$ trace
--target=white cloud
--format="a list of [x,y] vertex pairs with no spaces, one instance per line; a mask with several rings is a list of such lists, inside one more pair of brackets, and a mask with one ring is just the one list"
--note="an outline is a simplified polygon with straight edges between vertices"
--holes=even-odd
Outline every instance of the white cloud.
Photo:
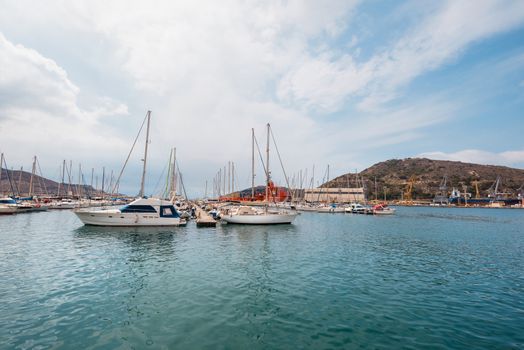
[[14,155],[20,160],[25,159],[29,161],[34,154],[53,158],[55,162],[64,157],[71,157],[78,161],[78,157],[93,158],[108,147],[122,149],[123,143],[107,128],[101,128],[100,119],[109,116],[127,114],[127,107],[106,97],[97,99],[99,103],[97,109],[87,110],[79,108],[77,100],[81,90],[70,81],[65,71],[57,63],[33,50],[20,45],[15,45],[0,32],[0,130],[2,151],[7,153],[7,156]]
[[349,97],[363,98],[359,105],[362,110],[373,111],[399,95],[402,88],[417,77],[429,71],[436,69],[453,60],[469,46],[477,41],[516,27],[524,22],[524,2],[518,1],[488,1],[447,1],[435,12],[430,12],[422,22],[409,30],[404,36],[387,48],[371,57],[367,62],[355,63],[351,56],[345,55],[341,57],[327,53],[317,56],[312,56],[304,60],[287,74],[279,86],[279,97],[286,101],[317,108],[329,112],[338,110]]
[[[128,93],[122,95],[133,116],[142,116],[148,108],[153,111],[151,155],[151,169],[161,168],[166,161],[170,147],[177,146],[180,161],[185,166],[187,181],[200,186],[227,160],[237,160],[239,172],[248,171],[250,156],[250,129],[255,126],[260,138],[266,121],[273,125],[286,166],[292,169],[302,168],[316,162],[337,162],[340,167],[371,149],[402,143],[422,137],[425,128],[447,121],[454,115],[456,106],[444,98],[425,98],[409,105],[392,106],[391,100],[413,79],[458,57],[471,43],[517,26],[524,18],[521,2],[450,2],[423,12],[424,18],[387,46],[379,48],[370,58],[362,60],[359,53],[366,40],[350,32],[357,1],[274,1],[264,2],[231,0],[186,2],[156,1],[153,5],[138,1],[53,1],[42,4],[20,0],[6,4],[0,15],[0,25],[37,47],[51,48],[65,38],[73,45],[68,52],[106,50],[96,63],[124,78],[116,84],[110,76],[101,78],[99,84],[117,90],[124,80]],[[82,157],[92,154],[92,147],[98,147],[101,157],[107,157],[109,148],[120,164],[131,140],[114,139],[113,134],[134,133],[138,125],[111,117],[127,114],[127,106],[109,97],[81,98],[87,88],[72,77],[85,76],[85,64],[96,64],[87,59],[67,63],[61,50],[50,50],[46,54],[11,44],[4,47],[6,58],[0,100],[0,132],[46,133],[22,146],[23,153],[10,149],[19,159],[39,147],[37,142],[52,142],[41,149],[56,160],[67,156],[64,152]],[[347,112],[348,102],[359,104],[360,110]],[[319,115],[335,112],[327,123],[318,119]],[[99,87],[90,85],[90,95]]]
[[494,165],[517,166],[522,166],[524,163],[524,150],[507,151],[498,153],[474,149],[468,149],[450,153],[437,151],[433,152],[427,152],[419,154],[417,157],[424,157],[432,159],[459,161],[480,164]]

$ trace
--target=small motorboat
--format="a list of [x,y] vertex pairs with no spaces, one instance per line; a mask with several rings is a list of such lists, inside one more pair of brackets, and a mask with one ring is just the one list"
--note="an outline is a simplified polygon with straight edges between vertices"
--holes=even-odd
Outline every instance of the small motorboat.
[[379,204],[374,206],[373,206],[371,210],[374,215],[390,215],[395,214],[395,210],[396,211],[394,208],[390,208],[387,204]]

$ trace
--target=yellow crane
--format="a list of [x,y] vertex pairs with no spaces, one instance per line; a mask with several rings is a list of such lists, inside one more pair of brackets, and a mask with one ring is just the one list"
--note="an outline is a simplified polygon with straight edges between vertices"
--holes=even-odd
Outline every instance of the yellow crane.
[[480,198],[480,193],[478,185],[479,181],[477,180],[473,181],[472,182],[473,186],[474,185],[476,193],[475,198],[478,199]]
[[412,196],[413,186],[416,180],[416,176],[412,175],[408,181],[404,192],[404,201],[409,204],[412,204]]

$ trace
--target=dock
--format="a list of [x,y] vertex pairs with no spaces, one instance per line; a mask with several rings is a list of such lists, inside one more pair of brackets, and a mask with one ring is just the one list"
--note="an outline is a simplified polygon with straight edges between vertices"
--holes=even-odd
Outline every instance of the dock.
[[217,221],[197,204],[196,203],[192,203],[192,205],[195,209],[196,213],[196,221],[197,227],[216,227]]

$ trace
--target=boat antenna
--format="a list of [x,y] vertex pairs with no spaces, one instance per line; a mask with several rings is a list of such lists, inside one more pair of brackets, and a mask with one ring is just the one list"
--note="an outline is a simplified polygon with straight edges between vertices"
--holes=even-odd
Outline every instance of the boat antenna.
[[147,155],[149,140],[150,120],[151,111],[147,111],[147,120],[146,137],[145,148],[144,153],[143,166],[143,170],[140,190],[139,197],[143,198],[144,194],[145,179],[146,173],[147,159]]

